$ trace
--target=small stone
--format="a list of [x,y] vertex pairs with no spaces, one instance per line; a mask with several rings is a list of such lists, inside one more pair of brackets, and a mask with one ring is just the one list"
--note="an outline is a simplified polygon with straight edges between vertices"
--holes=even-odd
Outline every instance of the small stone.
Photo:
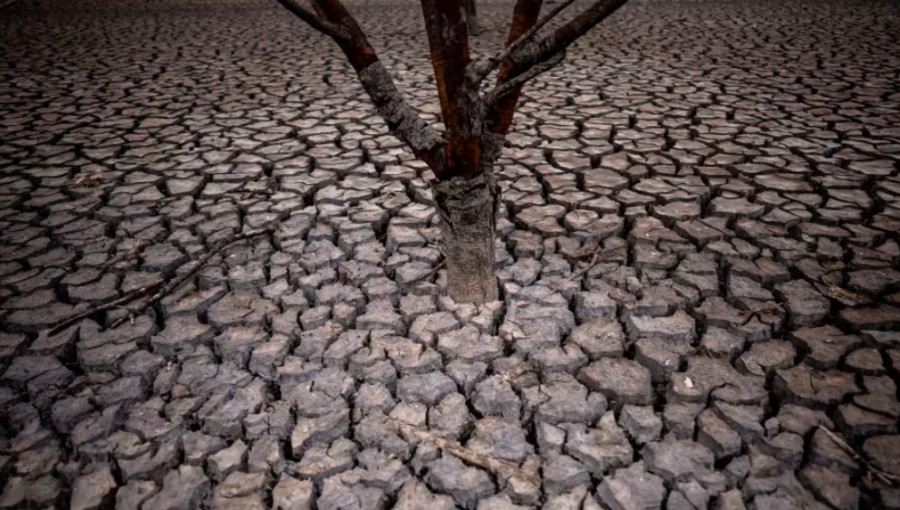
[[472,399],[472,403],[475,409],[485,415],[495,415],[503,416],[511,420],[518,420],[520,415],[520,399],[507,382],[501,376],[493,376],[477,384]]
[[399,379],[397,383],[397,397],[402,400],[412,402],[418,402],[430,406],[435,404],[447,395],[456,392],[456,385],[454,381],[439,371],[435,371],[422,374],[416,374],[406,375]]
[[266,477],[265,473],[249,473],[235,472],[228,475],[215,489],[215,498],[238,498],[248,496],[262,491],[265,485]]
[[773,370],[787,368],[791,367],[794,363],[795,351],[791,343],[784,341],[770,341],[753,344],[751,348],[738,359],[737,364],[738,369],[747,374],[761,376],[765,376]]
[[157,492],[158,489],[157,484],[151,481],[135,480],[130,480],[127,484],[117,490],[115,500],[115,508],[118,510],[139,510],[144,502]]
[[524,431],[519,425],[495,416],[488,416],[476,422],[474,431],[472,436],[466,444],[468,448],[475,452],[488,457],[518,463],[522,461],[525,456],[532,453],[532,448],[526,440]]
[[881,375],[885,371],[882,359],[881,353],[877,350],[873,348],[862,348],[854,351],[848,356],[845,361],[847,368],[866,375]]
[[694,437],[695,425],[696,418],[704,407],[702,404],[690,403],[670,403],[665,406],[663,414],[664,423],[670,434],[679,439],[686,439]]
[[295,458],[301,457],[305,449],[316,444],[329,443],[341,436],[349,430],[350,420],[350,414],[348,409],[344,408],[339,410],[311,418],[307,417],[299,417],[290,437],[292,452]]
[[629,316],[627,324],[628,334],[632,339],[647,338],[659,338],[672,341],[678,341],[691,342],[696,338],[695,323],[694,319],[680,309],[670,317]]
[[783,393],[788,400],[795,404],[823,408],[836,403],[842,401],[845,395],[859,391],[852,374],[835,370],[819,371],[807,365],[798,365],[789,369],[776,371],[774,383],[774,387]]
[[879,468],[884,470],[896,476],[900,476],[900,435],[883,435],[867,439],[863,444],[863,451],[868,459],[873,460]]
[[719,460],[733,456],[739,453],[741,448],[742,442],[740,436],[733,430],[729,427],[727,423],[720,418],[711,410],[705,410],[697,419],[698,432],[697,441],[710,449],[715,455],[717,460]]

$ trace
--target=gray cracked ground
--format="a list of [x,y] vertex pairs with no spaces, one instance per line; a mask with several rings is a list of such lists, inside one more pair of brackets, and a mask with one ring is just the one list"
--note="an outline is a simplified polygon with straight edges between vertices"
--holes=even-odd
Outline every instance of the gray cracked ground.
[[[260,1],[88,0],[73,3],[26,0],[0,12],[0,403],[0,508],[289,508],[666,509],[899,508],[900,493],[885,480],[899,475],[900,258],[900,89],[900,17],[891,2],[632,2],[573,49],[567,62],[529,87],[497,172],[503,192],[496,257],[504,301],[477,309],[440,298],[443,273],[426,169],[385,132],[334,46],[273,3]],[[354,7],[405,92],[434,119],[438,111],[419,14],[414,4],[373,2]],[[273,221],[281,222],[279,232],[232,248],[159,306],[110,331],[119,312],[100,314],[52,338],[45,330],[62,317],[183,271],[186,263],[220,240]],[[489,472],[398,429],[398,420],[522,469],[513,477]],[[486,34],[477,42],[482,53],[496,48],[511,4],[481,2]],[[862,455],[853,457],[834,442],[827,428]]]

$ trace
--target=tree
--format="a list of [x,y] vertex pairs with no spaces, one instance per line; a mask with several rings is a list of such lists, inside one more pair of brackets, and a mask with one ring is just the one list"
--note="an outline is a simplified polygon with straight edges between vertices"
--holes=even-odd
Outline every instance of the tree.
[[[441,134],[428,125],[402,96],[357,22],[340,0],[310,0],[312,11],[298,0],[277,0],[287,9],[317,30],[331,37],[345,54],[379,114],[386,122],[391,132],[405,143],[417,157],[428,165],[436,177],[432,183],[435,206],[441,220],[442,240],[448,274],[448,295],[458,302],[484,303],[498,298],[494,257],[494,237],[498,192],[492,171],[510,127],[523,84],[562,62],[568,46],[624,4],[627,0],[596,0],[575,16],[538,38],[539,31],[575,0],[564,0],[541,18],[542,0],[517,0],[504,50],[491,58],[473,60],[470,55],[468,22],[463,0],[421,0],[422,8],[445,132]],[[497,70],[494,86],[482,93],[482,82]]]

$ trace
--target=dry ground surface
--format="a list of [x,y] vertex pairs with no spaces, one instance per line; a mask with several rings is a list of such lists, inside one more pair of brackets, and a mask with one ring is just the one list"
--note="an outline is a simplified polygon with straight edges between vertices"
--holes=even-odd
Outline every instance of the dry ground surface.
[[[503,189],[496,250],[503,300],[478,309],[441,298],[441,253],[427,170],[384,130],[334,46],[270,1],[22,0],[0,12],[0,508],[235,509],[275,508],[362,509],[812,509],[900,508],[899,378],[900,374],[900,88],[900,14],[896,3],[793,1],[633,1],[573,49],[567,62],[530,86],[496,174]],[[435,121],[438,110],[420,15],[414,3],[356,2],[354,8],[406,94]],[[47,329],[63,318],[158,281],[172,281],[215,244],[271,223],[278,231],[230,247],[159,304],[136,304],[134,317],[111,329],[124,310],[96,314],[52,337]],[[486,31],[476,44],[482,54],[497,48],[512,4],[480,2]]]

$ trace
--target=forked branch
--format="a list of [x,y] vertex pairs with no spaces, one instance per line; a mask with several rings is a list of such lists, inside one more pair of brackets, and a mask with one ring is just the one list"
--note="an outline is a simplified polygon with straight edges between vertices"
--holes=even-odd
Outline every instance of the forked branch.
[[384,119],[392,133],[406,143],[416,156],[427,164],[439,176],[443,170],[444,164],[443,148],[446,144],[442,137],[419,115],[419,111],[410,105],[401,94],[359,25],[340,0],[311,0],[315,13],[299,4],[300,0],[278,0],[287,9],[314,28],[333,39],[339,46],[356,72],[363,87],[370,98],[378,114]]
[[[493,134],[500,137],[504,137],[510,128],[521,90],[520,86],[497,100],[490,108],[486,108],[485,122],[489,131]],[[514,10],[512,21],[507,39],[507,45],[512,45],[534,27],[538,20],[543,0],[517,0]],[[510,59],[504,59],[500,64],[500,68],[497,75],[497,87],[518,73]]]
[[[533,40],[534,36],[540,28],[561,11],[568,3],[564,3],[539,21],[524,24],[528,27],[518,35],[513,37],[519,17],[518,11],[529,4],[528,0],[517,0],[517,14],[510,35],[509,48],[514,46],[502,60],[496,87],[488,96],[495,99],[488,112],[487,120],[493,133],[505,135],[510,126],[522,85],[530,79],[547,70],[557,63],[559,56],[574,42],[624,4],[628,0],[598,0],[585,10],[541,39]],[[510,86],[505,86],[506,82],[515,84]]]
[[627,0],[599,0],[574,18],[546,36],[536,41],[526,41],[516,50],[511,53],[510,57],[519,69],[525,68],[536,65],[549,59],[554,55],[562,51],[626,3]]
[[473,62],[472,80],[477,85],[481,83],[488,75],[499,67],[502,62],[509,58],[511,54],[517,50],[524,44],[532,39],[548,22],[554,18],[567,7],[572,4],[575,0],[565,0],[539,20],[528,30],[494,57],[491,57],[486,61]]
[[524,72],[511,78],[485,95],[484,103],[489,107],[496,103],[499,100],[519,89],[526,83],[541,74],[548,71],[562,62],[565,58],[565,50],[553,56],[548,60],[531,67]]

